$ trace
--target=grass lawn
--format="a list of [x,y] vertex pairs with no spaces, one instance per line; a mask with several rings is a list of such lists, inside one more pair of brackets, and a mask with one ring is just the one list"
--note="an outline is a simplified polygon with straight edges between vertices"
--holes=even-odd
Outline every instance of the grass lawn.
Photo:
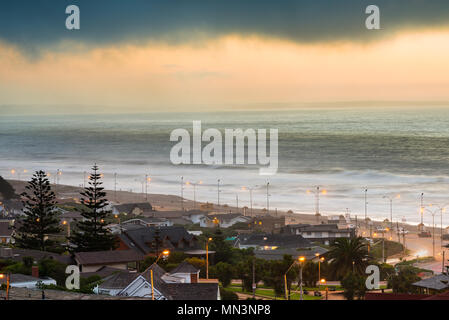
[[[258,297],[262,297],[274,299],[275,298],[274,291],[273,289],[262,288],[258,288],[257,290],[256,288],[256,296]],[[236,292],[248,294],[252,294],[252,292],[243,292],[241,286],[232,285],[227,288],[227,289],[231,291]],[[303,295],[303,299],[306,300],[321,300],[322,298],[323,297],[318,297],[307,295]],[[300,298],[300,294],[298,293],[292,293],[291,298],[291,300],[299,300]],[[277,300],[285,300],[285,298],[283,297],[276,297]]]

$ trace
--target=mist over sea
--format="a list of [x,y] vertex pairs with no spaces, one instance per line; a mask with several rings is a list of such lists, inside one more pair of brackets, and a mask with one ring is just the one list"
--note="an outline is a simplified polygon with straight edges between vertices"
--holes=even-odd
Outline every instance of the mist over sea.
[[[222,180],[220,202],[235,205],[238,194],[240,206],[249,206],[249,192],[241,190],[242,186],[257,186],[253,194],[255,207],[266,208],[266,181],[270,182],[270,210],[279,209],[314,214],[314,196],[306,192],[318,185],[327,190],[327,194],[320,197],[320,210],[322,214],[344,214],[348,210],[353,216],[364,217],[364,187],[368,188],[368,216],[381,220],[390,217],[389,202],[381,196],[401,194],[401,198],[394,200],[394,221],[404,219],[411,223],[419,223],[420,194],[424,191],[425,203],[445,204],[449,202],[449,110],[442,108],[407,109],[403,108],[341,108],[337,109],[311,109],[291,111],[264,111],[197,113],[161,113],[106,115],[10,116],[0,115],[0,174],[8,179],[15,178],[28,179],[32,171],[42,169],[55,176],[57,168],[63,171],[59,183],[79,186],[83,184],[83,172],[89,172],[93,163],[97,163],[105,175],[105,188],[114,189],[114,173],[118,174],[118,189],[141,193],[146,173],[152,177],[149,193],[180,195],[180,177],[184,175],[184,181],[204,181],[197,189],[197,201],[217,202],[217,178]],[[175,143],[170,141],[170,131],[179,128],[191,130],[193,120],[201,120],[203,128],[232,129],[279,129],[279,170],[277,175],[269,177],[259,175],[258,166],[213,166],[193,165],[175,166],[170,163],[170,150]],[[193,200],[193,187],[185,186],[183,196]],[[425,223],[431,223],[431,214],[425,214]],[[443,218],[445,225],[449,224],[449,214]],[[18,172],[13,176],[10,169],[14,169]]]

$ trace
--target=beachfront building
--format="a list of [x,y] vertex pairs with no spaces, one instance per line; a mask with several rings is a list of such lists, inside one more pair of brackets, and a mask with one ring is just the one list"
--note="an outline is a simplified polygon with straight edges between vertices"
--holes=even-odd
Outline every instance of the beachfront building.
[[266,250],[289,249],[309,249],[313,247],[313,246],[309,240],[305,239],[300,235],[286,234],[270,234],[257,233],[253,234],[242,234],[237,237],[234,241],[234,247],[241,249],[253,248],[257,250]]
[[252,219],[237,213],[232,213],[230,214],[212,214],[204,216],[200,220],[200,226],[207,228],[214,228],[219,226],[221,228],[228,228],[238,223],[247,223]]
[[340,238],[350,238],[355,237],[355,228],[342,228],[335,224],[321,224],[317,225],[303,224],[297,224],[295,225],[288,225],[283,228],[281,232],[288,234],[300,235],[306,239],[312,242],[318,242],[327,245],[331,244],[335,239]]
[[249,222],[250,229],[254,231],[269,233],[280,233],[281,229],[286,226],[286,217],[284,216],[280,217],[266,216],[258,216],[254,218]]

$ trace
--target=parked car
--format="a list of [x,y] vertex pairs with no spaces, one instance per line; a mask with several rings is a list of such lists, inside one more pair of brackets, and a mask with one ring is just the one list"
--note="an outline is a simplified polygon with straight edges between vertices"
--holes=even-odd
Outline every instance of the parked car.
[[319,297],[323,296],[321,295],[323,294],[319,291],[314,291],[314,296]]

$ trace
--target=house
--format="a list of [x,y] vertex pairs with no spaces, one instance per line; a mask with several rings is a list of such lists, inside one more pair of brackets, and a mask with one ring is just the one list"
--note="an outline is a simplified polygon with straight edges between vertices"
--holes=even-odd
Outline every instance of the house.
[[21,201],[17,199],[13,199],[9,200],[4,200],[0,206],[0,212],[2,215],[9,216],[18,216],[23,215],[24,206],[23,205]]
[[156,250],[156,240],[159,236],[160,245],[160,249],[166,249],[180,251],[195,249],[198,247],[198,241],[196,237],[188,232],[184,227],[175,226],[167,227],[154,227],[132,226],[128,226],[119,236],[120,245],[119,246],[119,250],[127,250],[132,249],[146,256],[147,255],[154,254]]
[[165,227],[172,226],[173,222],[164,218],[141,217],[143,218],[135,218],[121,222],[120,224],[111,224],[106,227],[114,234],[120,234],[124,230],[131,229],[135,226],[148,227]]
[[69,265],[74,263],[74,260],[68,255],[62,255],[54,253],[36,250],[28,249],[14,248],[0,247],[0,259],[7,259],[12,260],[16,262],[22,262],[24,257],[29,257],[33,258],[35,264],[44,259],[52,259],[64,264]]
[[311,248],[312,246],[311,242],[304,238],[300,235],[286,234],[241,234],[236,238],[234,242],[234,246],[240,249],[254,248],[257,250],[265,250],[288,249],[300,249]]
[[14,243],[13,234],[13,229],[10,222],[8,221],[0,221],[0,244],[7,244]]
[[441,293],[448,290],[449,288],[449,275],[443,273],[429,278],[423,279],[419,281],[412,284],[413,286],[418,287],[423,294],[436,294]]
[[329,250],[319,247],[311,247],[313,248],[303,250],[299,250],[294,248],[287,249],[265,250],[255,250],[254,253],[256,258],[267,260],[283,260],[285,255],[290,255],[295,260],[302,256],[306,258],[306,261],[312,261],[317,260],[317,254],[320,256],[326,253]]
[[[191,283],[181,282],[186,279],[179,278],[179,282],[170,282],[177,278],[168,273],[156,264],[152,264],[147,270],[139,274],[127,274],[123,272],[112,276],[107,279],[95,289],[96,293],[115,295],[125,297],[129,297],[152,298],[153,291],[151,286],[154,285],[154,296],[155,300],[220,300],[220,296],[218,282],[211,282],[205,283],[197,282]],[[189,271],[188,267],[184,265],[181,271]],[[153,274],[151,278],[151,270]]]
[[[57,284],[55,280],[49,277],[43,277],[39,278],[39,277],[21,274],[11,274],[10,277],[10,286],[12,287],[19,288],[23,288],[36,289],[40,284],[49,285],[55,285]],[[0,285],[6,285],[7,280],[4,276],[3,279],[0,279]]]
[[288,225],[282,229],[282,232],[289,234],[300,235],[312,242],[319,242],[328,245],[332,243],[335,239],[340,238],[350,238],[355,237],[355,228],[341,228],[336,224],[320,224],[316,225],[302,224],[297,224],[295,225]]
[[105,277],[103,282],[98,286],[94,289],[94,293],[99,294],[105,295],[116,296],[130,283],[136,279],[139,274],[136,272],[122,271],[117,272]]
[[266,216],[257,216],[259,217],[255,217],[249,222],[250,229],[254,231],[258,231],[266,233],[280,233],[281,229],[286,226],[286,217],[284,216],[280,217]]
[[60,222],[62,223],[65,221],[66,223],[70,223],[78,221],[84,221],[85,219],[81,214],[81,213],[74,211],[66,211],[59,215]]
[[113,206],[112,211],[113,214],[118,214],[133,215],[138,216],[150,213],[154,210],[152,205],[149,203],[145,202],[143,203],[129,203],[118,205]]
[[198,283],[200,269],[196,267],[185,261],[180,264],[180,265],[170,272],[170,275],[180,278],[185,279],[184,283]]
[[113,251],[108,251],[86,252],[81,252],[75,253],[74,258],[77,265],[79,266],[80,272],[95,272],[105,266],[121,270],[137,269],[140,262],[144,260],[144,256],[134,250],[119,250]]
[[199,219],[201,227],[209,228],[213,228],[218,226],[221,228],[228,228],[238,223],[247,223],[252,219],[242,215],[238,213],[232,213],[230,214],[213,214],[204,216]]
[[179,211],[155,211],[151,213],[145,214],[148,216],[160,218],[164,218],[170,220],[175,224],[199,224],[201,218],[208,214],[199,210],[195,210],[183,211],[177,210]]

